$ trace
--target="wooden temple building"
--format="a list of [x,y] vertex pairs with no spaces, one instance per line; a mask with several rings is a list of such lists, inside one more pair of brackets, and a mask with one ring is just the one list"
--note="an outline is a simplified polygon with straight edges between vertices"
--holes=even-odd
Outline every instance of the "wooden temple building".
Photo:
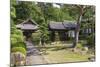
[[49,31],[51,32],[51,36],[50,36],[52,41],[55,41],[57,33],[58,33],[58,34],[60,41],[64,41],[68,40],[68,37],[70,37],[74,38],[75,34],[74,36],[75,32],[75,30],[77,25],[75,21],[71,21],[61,22],[56,22],[52,21],[50,22],[48,28],[49,26]]
[[[61,41],[66,41],[70,38],[74,39],[75,35],[75,30],[77,26],[77,22],[75,21],[68,21],[60,22],[50,21],[48,25],[48,32],[50,32],[50,40],[52,41],[56,41],[54,40],[59,39]],[[32,33],[33,33],[38,30],[39,27],[37,26],[39,26],[36,22],[31,19],[27,19],[27,20],[15,26],[17,27],[17,28],[22,30],[24,37],[25,35],[27,39],[31,37]],[[84,33],[88,34],[86,33],[93,33],[88,29],[82,31],[86,31]],[[60,38],[55,37],[57,36]]]
[[[49,30],[51,33],[50,32],[51,36],[50,34],[51,40],[52,41],[54,41],[58,39],[61,41],[66,41],[70,39],[72,39],[73,40],[75,36],[75,30],[77,26],[77,22],[75,21],[68,21],[60,22],[50,21],[48,26]],[[79,36],[80,34],[79,38],[81,38],[79,39],[87,37],[89,35],[94,32],[94,29],[89,27],[90,28],[87,28],[80,30]],[[55,37],[57,36],[60,38]]]
[[23,31],[23,35],[27,37],[27,38],[31,37],[32,33],[36,31],[37,29],[38,31],[38,24],[34,21],[31,19],[27,19],[27,20],[15,26],[17,27],[17,28],[22,30]]

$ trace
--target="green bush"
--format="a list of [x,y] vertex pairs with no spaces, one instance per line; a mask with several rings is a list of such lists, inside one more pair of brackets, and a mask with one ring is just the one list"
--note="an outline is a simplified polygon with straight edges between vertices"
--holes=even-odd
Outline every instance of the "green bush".
[[15,37],[16,41],[17,39],[17,42],[23,42],[23,38],[22,35],[12,34],[11,37],[11,43]]
[[91,35],[87,37],[87,45],[90,47],[94,47],[95,45],[95,34],[91,34]]
[[35,45],[36,43],[36,45],[39,44],[40,40],[40,33],[33,33],[32,35],[32,39]]
[[24,42],[18,42],[14,44],[11,44],[11,48],[16,47],[22,47],[26,49],[26,46]]
[[11,37],[11,44],[16,44],[17,43],[17,39],[13,37]]
[[78,43],[76,47],[82,49],[83,49],[83,45],[80,43]]
[[25,55],[26,55],[26,51],[25,48],[21,47],[13,47],[11,50],[11,52],[20,52],[24,54]]
[[18,35],[23,35],[22,31],[20,30],[16,30],[15,34],[16,33]]

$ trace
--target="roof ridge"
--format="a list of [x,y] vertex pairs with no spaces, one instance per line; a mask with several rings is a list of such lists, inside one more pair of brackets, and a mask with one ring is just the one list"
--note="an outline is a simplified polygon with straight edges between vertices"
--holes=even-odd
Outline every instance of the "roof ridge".
[[64,26],[65,29],[66,27],[62,21],[62,25]]

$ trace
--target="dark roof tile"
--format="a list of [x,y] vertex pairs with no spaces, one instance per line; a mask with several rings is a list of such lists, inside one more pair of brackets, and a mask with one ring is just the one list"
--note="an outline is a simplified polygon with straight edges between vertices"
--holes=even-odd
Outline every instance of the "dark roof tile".
[[49,25],[49,29],[52,30],[66,30],[75,29],[76,27],[76,23],[72,22],[74,23],[66,22],[50,22]]

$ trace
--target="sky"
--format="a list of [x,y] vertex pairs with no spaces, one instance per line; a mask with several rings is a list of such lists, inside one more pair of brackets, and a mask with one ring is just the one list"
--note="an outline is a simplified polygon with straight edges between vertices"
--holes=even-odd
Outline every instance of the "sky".
[[60,8],[60,6],[54,3],[53,6],[59,8]]

